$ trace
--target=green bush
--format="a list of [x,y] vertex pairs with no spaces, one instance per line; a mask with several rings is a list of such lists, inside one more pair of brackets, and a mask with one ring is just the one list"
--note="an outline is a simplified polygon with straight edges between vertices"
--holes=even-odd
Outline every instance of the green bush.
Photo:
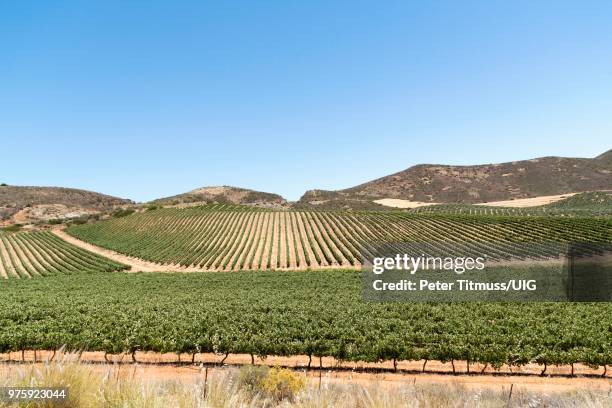
[[2,228],[3,231],[8,232],[16,232],[21,230],[21,225],[19,224],[15,224],[13,225],[12,225]]
[[152,211],[156,210],[161,207],[160,206],[152,204],[147,207],[146,211]]
[[87,223],[87,219],[85,218],[77,218],[70,221],[71,226],[72,225],[82,225]]
[[116,218],[124,217],[134,213],[135,211],[135,210],[131,208],[126,208],[128,209],[119,209],[115,211],[112,215]]

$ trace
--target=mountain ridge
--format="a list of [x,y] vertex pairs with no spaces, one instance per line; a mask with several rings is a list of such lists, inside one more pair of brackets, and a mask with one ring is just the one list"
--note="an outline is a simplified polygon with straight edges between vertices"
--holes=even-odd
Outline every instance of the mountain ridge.
[[287,201],[280,195],[273,193],[263,192],[245,188],[224,185],[222,186],[210,186],[197,188],[182,194],[156,199],[151,201],[152,204],[167,205],[183,205],[199,203],[224,203],[250,205],[265,207],[278,207],[286,205]]
[[15,186],[2,184],[0,188],[0,221],[6,221],[12,219],[17,222],[70,218],[96,213],[119,207],[133,204],[134,201],[87,190],[63,187],[31,186]]
[[432,203],[481,203],[589,191],[607,190],[612,189],[612,149],[594,158],[572,158],[553,156],[501,163],[469,165],[418,164],[401,171],[341,190],[309,190],[299,200],[299,206],[340,207],[364,206],[360,201],[369,202],[379,199],[389,198]]

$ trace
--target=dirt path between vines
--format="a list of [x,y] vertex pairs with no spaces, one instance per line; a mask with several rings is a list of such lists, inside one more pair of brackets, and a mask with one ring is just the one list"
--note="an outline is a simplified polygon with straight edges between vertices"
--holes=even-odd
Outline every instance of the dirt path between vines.
[[[130,266],[129,272],[204,272],[229,271],[229,268],[221,269],[207,269],[190,266],[186,267],[174,264],[160,264],[129,256],[104,248],[94,245],[71,236],[62,229],[53,229],[52,231],[55,235],[69,243],[81,248],[113,260]],[[522,260],[490,261],[486,263],[486,267],[515,266],[526,266],[533,265],[548,266],[557,265],[561,266],[565,261],[562,257],[553,259],[533,260]],[[312,265],[308,267],[293,265],[290,267],[280,267],[276,269],[281,271],[294,270],[303,270],[308,269],[312,270],[333,269],[350,269],[357,270],[361,269],[361,264],[357,263],[356,265],[345,264],[341,265]],[[297,238],[298,252],[292,256],[299,256],[300,262],[306,265],[306,259],[302,252],[301,242]],[[312,257],[311,260],[315,259],[311,248],[307,248]],[[605,257],[598,257],[597,259],[608,259],[609,255]],[[303,228],[304,224],[299,224],[294,226]],[[261,270],[261,268],[254,268],[253,270]],[[242,249],[240,256],[244,256]],[[290,241],[290,249],[293,249],[291,243]],[[294,239],[291,235],[289,238]]]
[[124,255],[114,251],[96,246],[71,236],[61,229],[55,229],[51,231],[58,237],[71,244],[86,250],[124,264],[130,266],[129,272],[158,272],[162,271],[167,272],[183,272],[206,271],[202,269],[191,267],[178,267],[175,265],[165,265],[147,261],[137,258]]
[[[188,267],[172,264],[161,264],[125,255],[118,252],[94,245],[69,235],[61,228],[51,230],[55,235],[67,242],[78,247],[129,266],[128,272],[227,272],[232,270],[228,268],[222,269],[206,269],[192,266]],[[310,270],[331,269],[360,269],[356,266],[313,266],[308,267],[292,268],[278,268],[275,270],[284,271],[312,269]],[[225,259],[230,255],[234,258],[237,254],[231,255],[231,250],[222,258]],[[243,252],[245,248],[241,248],[239,256],[244,256]],[[252,270],[262,270],[259,268],[245,269],[245,271]]]
[[[392,362],[376,363],[340,363],[332,358],[322,358],[323,370],[319,370],[319,358],[312,358],[312,370],[307,370],[308,356],[279,357],[271,356],[263,360],[255,357],[255,364],[276,365],[290,368],[303,372],[311,381],[318,382],[320,377],[323,384],[335,383],[386,386],[398,386],[412,384],[440,384],[457,385],[472,389],[509,389],[512,384],[515,390],[549,392],[568,392],[577,390],[606,391],[612,392],[612,373],[610,369],[606,377],[600,377],[604,368],[595,369],[579,364],[574,365],[576,377],[568,377],[571,372],[571,366],[548,367],[547,372],[551,376],[538,376],[543,368],[535,363],[510,370],[506,365],[498,371],[488,368],[481,374],[483,366],[471,363],[471,374],[466,375],[466,361],[455,361],[457,375],[452,375],[452,364],[433,361],[427,362],[427,372],[421,373],[423,361],[398,362],[398,373],[391,371],[393,367]],[[125,363],[116,367],[126,366],[123,370],[136,373],[137,378],[155,380],[177,380],[183,382],[194,382],[200,380],[204,369],[202,364],[218,364],[225,357],[213,354],[198,354],[195,358],[195,363],[191,365],[191,355],[181,354],[182,364],[178,364],[177,354],[136,353],[137,364],[131,364],[131,357],[127,355],[109,355],[107,363],[102,352],[84,352],[81,356],[81,364],[89,364],[102,370],[106,370],[115,363]],[[32,365],[34,355],[33,351],[24,351],[25,363],[21,362],[21,353],[0,354],[0,378],[4,372],[26,364]],[[230,355],[225,360],[226,365],[209,367],[208,371],[212,373],[228,369],[232,366],[246,365],[251,363],[251,357],[247,355]],[[52,353],[47,351],[37,351],[37,362],[48,360]],[[76,354],[60,357],[58,352],[54,360],[67,361],[76,361]]]
[[10,277],[18,276],[17,275],[12,264],[8,253],[5,247],[4,242],[0,236],[0,270],[2,278],[7,279]]

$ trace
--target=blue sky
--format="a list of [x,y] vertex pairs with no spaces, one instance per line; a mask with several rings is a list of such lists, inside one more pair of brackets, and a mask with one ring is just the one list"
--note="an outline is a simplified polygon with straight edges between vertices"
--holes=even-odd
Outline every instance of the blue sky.
[[592,157],[612,147],[612,2],[514,1],[450,2],[321,1],[215,2],[195,1],[56,1],[40,2],[0,1],[0,181],[15,185],[53,185],[83,188],[142,201],[183,192],[201,186],[226,184],[279,193],[295,200],[306,190],[346,188],[421,163],[473,164],[516,160],[548,155]]

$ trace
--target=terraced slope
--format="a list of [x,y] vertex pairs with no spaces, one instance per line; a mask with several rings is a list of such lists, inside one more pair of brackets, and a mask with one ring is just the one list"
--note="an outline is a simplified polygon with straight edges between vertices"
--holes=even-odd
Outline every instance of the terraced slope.
[[67,243],[49,232],[20,232],[18,233],[0,233],[0,278],[8,279],[13,278],[31,278],[56,274],[64,274],[88,272],[106,272],[126,269],[126,266],[87,251]]
[[[436,256],[465,256],[469,254],[487,254],[490,259],[533,258],[540,259],[559,256],[558,248],[547,248],[543,243],[597,242],[612,243],[612,219],[533,217],[491,217],[460,215],[416,214],[401,212],[353,212],[275,211],[246,209],[242,207],[202,206],[187,209],[165,208],[92,224],[71,227],[67,231],[70,235],[99,246],[129,255],[162,264],[176,264],[199,267],[204,270],[254,270],[359,267],[364,255],[371,255],[375,243],[392,243],[397,250]],[[535,244],[522,247],[523,242]]]

